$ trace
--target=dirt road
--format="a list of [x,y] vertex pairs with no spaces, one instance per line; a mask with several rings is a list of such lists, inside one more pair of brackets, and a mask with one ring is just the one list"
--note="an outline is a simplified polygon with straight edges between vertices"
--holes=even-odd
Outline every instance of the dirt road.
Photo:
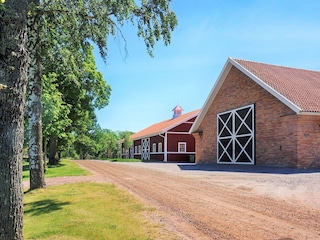
[[222,169],[209,168],[192,165],[167,164],[163,163],[114,163],[99,161],[75,161],[84,168],[92,172],[94,180],[109,182],[127,190],[135,195],[148,205],[156,208],[157,220],[164,224],[167,229],[176,233],[179,239],[274,239],[283,240],[320,239],[320,172],[297,173],[289,172],[271,173],[273,169],[266,173],[251,171],[245,168],[241,171],[228,171],[228,166]]

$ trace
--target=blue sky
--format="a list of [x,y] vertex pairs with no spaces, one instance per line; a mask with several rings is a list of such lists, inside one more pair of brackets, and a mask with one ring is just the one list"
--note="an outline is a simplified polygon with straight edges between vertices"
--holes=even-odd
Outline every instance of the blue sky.
[[99,124],[103,128],[122,131],[126,130],[137,132],[157,122],[172,118],[172,109],[178,104],[183,108],[185,113],[202,107],[221,71],[228,57],[300,68],[320,70],[320,0],[275,0],[239,1],[231,0],[227,1],[219,0],[173,0],[171,7],[176,13],[178,18],[178,26],[172,34],[171,44],[165,48],[163,41],[157,43],[154,53],[155,57],[151,58],[147,53],[143,40],[137,37],[135,27],[130,25],[123,27],[123,33],[127,41],[128,56],[124,54],[124,44],[120,39],[110,38],[107,64],[103,63],[97,52],[95,53],[98,69],[112,88],[110,103],[104,109],[96,111]]

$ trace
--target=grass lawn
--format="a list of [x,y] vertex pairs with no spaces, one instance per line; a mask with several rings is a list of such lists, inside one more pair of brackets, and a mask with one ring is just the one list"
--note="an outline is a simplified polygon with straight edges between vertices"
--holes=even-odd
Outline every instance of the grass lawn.
[[160,232],[161,225],[153,223],[147,220],[145,216],[152,213],[153,210],[145,207],[130,195],[124,191],[118,189],[113,185],[93,183],[76,183],[51,187],[27,192],[24,197],[24,235],[25,239],[59,239],[104,240],[140,240],[163,239],[173,239],[175,238],[167,233]]
[[[82,176],[89,175],[90,173],[80,167],[75,163],[69,159],[61,159],[59,164],[57,165],[48,165],[45,174],[45,178],[57,177],[62,176]],[[29,163],[27,162],[23,162],[23,180],[25,180],[29,179]]]

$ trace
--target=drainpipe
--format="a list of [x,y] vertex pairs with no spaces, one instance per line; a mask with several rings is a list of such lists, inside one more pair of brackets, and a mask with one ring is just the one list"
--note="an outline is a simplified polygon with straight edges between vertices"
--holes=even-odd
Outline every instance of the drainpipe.
[[167,133],[166,131],[164,136],[160,134],[158,135],[164,139],[164,157],[163,161],[166,162],[167,162]]

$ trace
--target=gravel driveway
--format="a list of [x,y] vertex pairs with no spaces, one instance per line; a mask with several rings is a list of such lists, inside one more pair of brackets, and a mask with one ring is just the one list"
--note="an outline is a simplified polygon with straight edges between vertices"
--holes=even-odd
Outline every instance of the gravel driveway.
[[79,160],[75,162],[94,174],[92,176],[82,177],[70,177],[51,179],[46,179],[47,185],[85,181],[95,181],[112,183],[132,193],[146,204],[156,209],[153,220],[162,223],[167,230],[175,233],[178,239],[276,239],[281,240],[298,239],[320,239],[320,170],[304,170],[281,168],[250,166],[210,165],[179,164],[165,163],[114,163],[102,161]]

